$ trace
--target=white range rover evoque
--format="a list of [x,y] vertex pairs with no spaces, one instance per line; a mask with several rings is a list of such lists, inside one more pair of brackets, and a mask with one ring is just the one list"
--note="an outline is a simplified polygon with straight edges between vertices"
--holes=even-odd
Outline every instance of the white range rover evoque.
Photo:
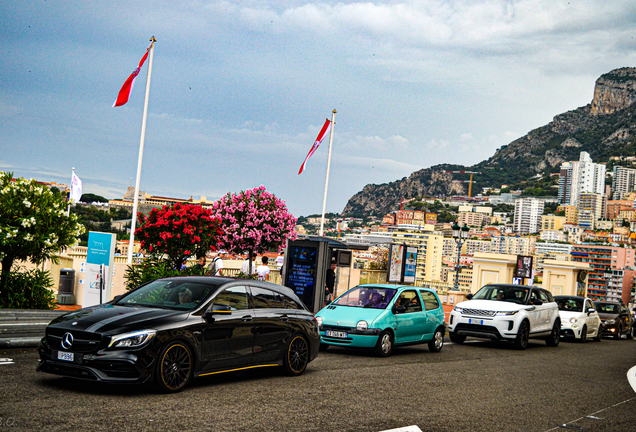
[[493,284],[482,287],[475,295],[468,294],[466,301],[457,304],[451,312],[449,320],[449,330],[450,338],[453,343],[463,343],[467,336],[503,341],[513,342],[517,349],[525,349],[530,338],[541,338],[545,340],[548,346],[557,346],[560,340],[559,335],[561,326],[558,307],[550,292],[539,287],[507,284]]

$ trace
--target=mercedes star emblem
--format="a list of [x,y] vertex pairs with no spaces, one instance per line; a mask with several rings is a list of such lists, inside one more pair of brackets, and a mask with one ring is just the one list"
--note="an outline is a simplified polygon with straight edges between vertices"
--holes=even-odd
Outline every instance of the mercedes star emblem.
[[70,349],[73,343],[73,338],[72,334],[67,332],[68,333],[65,333],[62,339],[61,346],[65,349]]

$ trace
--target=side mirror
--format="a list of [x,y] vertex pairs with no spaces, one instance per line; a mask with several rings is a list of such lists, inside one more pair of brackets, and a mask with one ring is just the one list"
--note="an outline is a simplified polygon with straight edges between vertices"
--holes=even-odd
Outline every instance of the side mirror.
[[471,293],[470,293],[466,295],[466,299],[469,300],[471,300],[473,298],[473,294]]
[[593,314],[596,310],[593,308],[588,308],[587,313],[589,316],[592,312]]
[[210,323],[215,321],[214,315],[231,315],[232,312],[230,306],[226,305],[217,305],[213,304],[203,315],[203,319]]
[[539,299],[534,298],[532,299],[531,300],[531,304],[534,305],[542,305],[543,303],[543,301]]

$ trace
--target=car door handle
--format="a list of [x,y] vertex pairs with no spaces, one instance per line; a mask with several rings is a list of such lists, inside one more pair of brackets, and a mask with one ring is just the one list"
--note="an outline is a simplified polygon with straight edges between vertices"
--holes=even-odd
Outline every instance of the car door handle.
[[287,315],[281,315],[279,318],[281,321],[286,322],[290,319],[289,318]]
[[242,321],[247,322],[251,322],[252,320],[252,316],[248,316],[250,315],[242,317]]

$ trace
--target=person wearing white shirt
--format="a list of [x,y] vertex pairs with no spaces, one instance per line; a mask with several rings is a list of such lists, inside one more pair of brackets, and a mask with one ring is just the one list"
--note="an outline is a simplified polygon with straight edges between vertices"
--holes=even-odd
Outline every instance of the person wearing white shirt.
[[268,257],[264,256],[262,258],[262,265],[258,266],[256,270],[257,274],[257,279],[263,281],[269,281],[269,277],[270,269],[268,265],[267,266],[268,261]]
[[[256,274],[256,267],[255,263],[256,255],[252,253],[250,257],[250,255],[248,255],[248,259],[246,259],[242,265],[241,270],[242,273],[246,275],[252,275]],[[250,258],[251,258],[251,273],[250,270]]]

